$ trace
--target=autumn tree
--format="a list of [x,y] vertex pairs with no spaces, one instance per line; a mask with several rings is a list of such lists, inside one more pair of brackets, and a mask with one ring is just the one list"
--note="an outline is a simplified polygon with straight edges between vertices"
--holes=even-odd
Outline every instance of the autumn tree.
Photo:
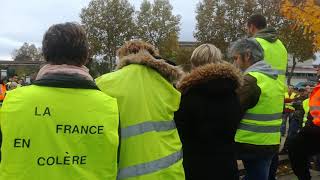
[[159,50],[161,55],[167,58],[175,58],[178,48],[178,37],[180,29],[180,21],[181,17],[172,13],[173,8],[169,1],[170,0],[155,0],[152,4],[149,0],[144,0],[140,7],[140,11],[137,12],[137,18],[136,22],[137,30],[137,37],[156,46]]
[[[202,43],[206,43],[208,42],[213,44],[220,48],[222,52],[226,53],[226,50],[230,43],[238,39],[246,36],[245,28],[248,17],[253,14],[260,14],[266,17],[269,27],[273,27],[278,31],[279,39],[283,41],[287,49],[289,54],[293,61],[293,65],[291,73],[288,74],[288,82],[290,82],[295,66],[298,62],[302,62],[311,58],[314,55],[312,51],[315,31],[309,35],[305,33],[311,29],[306,26],[297,26],[297,23],[287,18],[282,16],[280,9],[283,11],[283,4],[278,0],[223,0],[219,1],[211,0],[201,0],[196,9],[197,17],[196,16],[197,23],[196,30],[194,35],[196,39]],[[296,29],[293,27],[299,27]]]
[[115,66],[116,51],[118,47],[122,45],[126,40],[131,40],[135,33],[134,12],[134,7],[126,0],[92,0],[87,7],[83,8],[80,15],[81,21],[87,33],[90,45],[91,50],[91,54],[95,59],[99,57],[103,59],[100,63],[100,65],[105,68],[98,70],[102,73],[109,72],[113,70]]
[[281,11],[285,17],[296,22],[297,26],[294,27],[300,29],[298,28],[304,27],[304,34],[312,34],[314,37],[314,43],[315,45],[313,50],[316,51],[320,49],[320,1],[318,0],[282,0],[282,4]]
[[179,51],[179,45],[177,33],[173,32],[167,36],[160,44],[158,48],[159,48],[160,55],[164,58],[168,59],[172,61],[176,62],[177,58],[177,55]]
[[177,65],[181,66],[185,72],[187,72],[191,70],[191,66],[190,59],[193,52],[196,47],[195,46],[193,47],[179,47],[178,51],[177,52],[176,61]]
[[280,7],[280,2],[277,0],[267,0],[269,1],[261,0],[223,0],[219,1],[213,0],[202,0],[197,4],[196,14],[196,18],[197,22],[195,31],[194,36],[199,42],[204,43],[211,43],[215,45],[220,48],[223,53],[226,53],[230,43],[238,39],[246,36],[245,28],[248,17],[253,14],[258,13],[264,15],[268,21],[269,25],[276,28],[281,26],[283,22],[279,9]]
[[292,71],[288,72],[287,79],[287,84],[291,84],[291,81],[295,67],[296,67],[297,63],[302,62],[303,62],[312,58],[314,54],[313,52],[314,46],[313,42],[314,38],[312,34],[304,34],[304,27],[300,26],[299,28],[293,28],[296,26],[295,22],[289,21],[280,29],[280,37],[285,45],[289,54],[291,61],[292,59],[292,65],[291,70]]
[[37,48],[34,44],[25,42],[22,46],[18,49],[13,50],[12,54],[12,58],[16,61],[39,61],[43,60],[42,54],[41,52],[41,48]]
[[194,36],[198,42],[205,43],[211,43],[215,45],[222,50],[225,50],[228,46],[228,44],[225,39],[225,32],[224,28],[226,27],[225,23],[226,23],[224,18],[225,16],[225,10],[223,6],[219,1],[211,0],[202,0],[204,1],[200,1],[197,5],[196,12],[196,22],[197,20],[196,29],[194,35]]

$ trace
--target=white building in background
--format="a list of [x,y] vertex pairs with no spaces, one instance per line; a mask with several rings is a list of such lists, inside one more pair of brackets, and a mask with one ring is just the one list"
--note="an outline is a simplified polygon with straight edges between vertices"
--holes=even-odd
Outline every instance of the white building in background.
[[[304,62],[298,62],[296,65],[293,76],[291,80],[291,84],[294,85],[295,85],[300,82],[314,81],[316,82],[317,80],[316,75],[316,71],[314,67],[314,65],[320,65],[320,52],[319,52],[315,54],[316,59],[315,60],[311,59]],[[292,60],[289,56],[288,67],[288,72],[290,72],[292,67]]]

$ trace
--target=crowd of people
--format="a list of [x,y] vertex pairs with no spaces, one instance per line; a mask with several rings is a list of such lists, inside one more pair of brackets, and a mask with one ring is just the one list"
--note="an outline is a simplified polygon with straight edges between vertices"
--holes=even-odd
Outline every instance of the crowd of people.
[[[162,180],[210,180],[214,179],[233,180],[239,179],[237,160],[242,160],[246,172],[244,180],[276,180],[277,160],[281,136],[286,134],[286,120],[290,121],[289,134],[284,151],[288,151],[294,172],[300,180],[310,179],[308,160],[311,156],[320,152],[320,146],[317,142],[320,131],[320,92],[318,86],[300,91],[295,92],[290,88],[286,92],[285,77],[288,55],[285,47],[277,37],[275,29],[267,28],[266,19],[260,15],[253,15],[248,19],[247,27],[249,38],[240,39],[232,43],[228,51],[229,58],[234,63],[229,63],[218,48],[212,44],[202,44],[195,49],[190,59],[191,68],[190,72],[183,72],[181,68],[163,59],[154,46],[141,40],[127,41],[117,52],[118,61],[117,69],[94,80],[85,66],[89,56],[89,47],[86,34],[81,25],[74,23],[55,24],[45,32],[42,43],[42,51],[47,64],[40,69],[32,85],[6,92],[0,114],[0,126],[2,135],[1,148],[0,179],[55,179]],[[295,129],[294,122],[301,124]]]
[[11,90],[27,85],[24,81],[24,79],[19,79],[17,75],[15,75],[7,79],[5,78],[1,78],[0,83],[1,83],[0,96],[0,102],[3,102],[4,99],[7,91]]

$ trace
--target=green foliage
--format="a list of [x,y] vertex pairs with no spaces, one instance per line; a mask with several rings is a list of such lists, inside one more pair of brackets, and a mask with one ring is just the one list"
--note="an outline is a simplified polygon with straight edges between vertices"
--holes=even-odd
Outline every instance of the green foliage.
[[261,0],[222,0],[218,1],[214,0],[202,0],[197,4],[196,15],[196,21],[197,19],[196,30],[194,36],[199,42],[204,43],[211,43],[215,45],[225,54],[231,42],[235,41],[238,39],[246,36],[246,23],[249,16],[255,13],[263,14],[267,19],[270,25],[274,27],[278,27],[282,23],[280,13],[279,11],[280,7],[280,2],[277,0],[267,0],[269,1]]
[[126,40],[131,40],[135,33],[134,14],[134,9],[132,5],[126,0],[92,0],[87,7],[83,8],[80,15],[81,21],[87,33],[91,49],[91,56],[104,56],[103,59],[106,62],[102,62],[107,66],[103,66],[105,72],[109,72],[113,70],[115,66],[115,61],[116,51],[119,46],[123,45]]
[[173,33],[169,34],[169,36],[162,41],[159,47],[159,51],[162,57],[168,59],[169,59],[175,62],[176,60],[179,49],[179,46],[178,37],[174,31]]
[[294,30],[292,29],[293,25],[292,22],[289,22],[284,25],[280,31],[280,37],[285,45],[288,51],[298,62],[302,62],[310,59],[314,56],[313,51],[313,38],[314,38],[312,34],[304,34],[304,28],[302,27],[297,28]]
[[180,26],[180,21],[181,17],[178,15],[173,15],[172,10],[173,8],[168,0],[155,0],[153,4],[147,0],[144,0],[140,7],[140,11],[137,12],[136,27],[137,25],[137,37],[158,47],[161,55],[166,58],[174,59],[177,53],[178,47],[178,37],[180,29],[179,24]]
[[31,74],[37,73],[39,71],[40,67],[35,65],[36,66],[16,66],[13,68],[14,67],[10,68],[15,71],[13,72],[19,76],[19,77],[23,77]]
[[[196,17],[197,23],[194,35],[197,40],[202,43],[211,43],[220,48],[222,52],[226,54],[228,48],[231,42],[246,36],[245,28],[248,17],[253,14],[261,14],[265,16],[269,26],[275,28],[279,33],[279,37],[284,43],[288,52],[292,57],[294,61],[294,65],[298,62],[302,62],[312,57],[314,48],[313,44],[314,40],[312,34],[305,34],[306,28],[300,26],[298,29],[294,29],[296,26],[293,21],[290,21],[281,15],[281,1],[277,0],[222,0],[218,1],[214,0],[201,0],[198,5],[196,11],[197,15]],[[292,72],[294,70],[293,66]]]
[[292,64],[291,73],[290,71],[288,76],[287,83],[287,84],[291,84],[291,80],[295,67],[298,62],[302,62],[310,59],[314,57],[313,51],[314,47],[314,36],[311,34],[304,34],[304,28],[300,26],[300,27],[293,29],[293,28],[295,24],[293,21],[287,21],[284,25],[280,31],[280,37],[282,40],[291,56],[292,60]]
[[[197,7],[197,17],[196,15],[197,23],[195,37],[199,42],[206,43],[212,43],[222,50],[222,52],[226,52],[227,48],[231,42],[246,36],[245,28],[248,17],[253,14],[261,14],[265,16],[269,26],[273,27],[279,31],[280,38],[286,45],[290,54],[294,54],[300,61],[304,61],[310,57],[311,53],[312,42],[310,40],[311,36],[304,36],[302,30],[293,31],[292,27],[292,23],[282,16],[280,12],[281,2],[277,0],[223,0],[219,1],[213,0],[202,0]],[[307,44],[303,45],[296,43],[300,41]]]
[[153,44],[154,45],[159,47],[162,42],[166,39],[170,37],[170,35],[174,33],[174,34],[178,35],[180,30],[179,26],[181,17],[178,15],[176,16],[171,13],[173,8],[168,0],[155,0],[153,4],[146,0],[144,0],[141,5],[140,10],[137,14],[137,37],[142,39]]
[[106,61],[101,60],[94,58],[92,58],[88,64],[86,66],[89,70],[90,75],[94,78],[96,78],[106,73],[112,71],[108,69],[110,69],[107,65],[108,62]]
[[16,61],[39,61],[43,60],[42,53],[41,54],[41,49],[36,47],[34,44],[30,44],[25,42],[19,49],[15,49],[12,53],[12,58]]
[[180,65],[183,69],[186,72],[190,71],[191,67],[190,60],[192,54],[195,48],[196,47],[180,47],[177,53],[176,61],[177,65]]

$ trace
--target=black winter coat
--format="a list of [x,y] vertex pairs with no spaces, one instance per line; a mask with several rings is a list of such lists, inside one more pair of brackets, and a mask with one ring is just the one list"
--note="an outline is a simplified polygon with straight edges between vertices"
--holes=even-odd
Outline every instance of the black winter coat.
[[175,120],[183,146],[183,163],[185,170],[187,180],[211,180],[218,179],[229,180],[238,179],[237,174],[237,167],[235,155],[234,138],[238,125],[241,119],[241,112],[239,99],[235,90],[240,86],[242,79],[240,72],[229,63],[221,64],[210,64],[196,68],[187,75],[178,83],[177,87],[182,93],[180,108],[175,114]]

